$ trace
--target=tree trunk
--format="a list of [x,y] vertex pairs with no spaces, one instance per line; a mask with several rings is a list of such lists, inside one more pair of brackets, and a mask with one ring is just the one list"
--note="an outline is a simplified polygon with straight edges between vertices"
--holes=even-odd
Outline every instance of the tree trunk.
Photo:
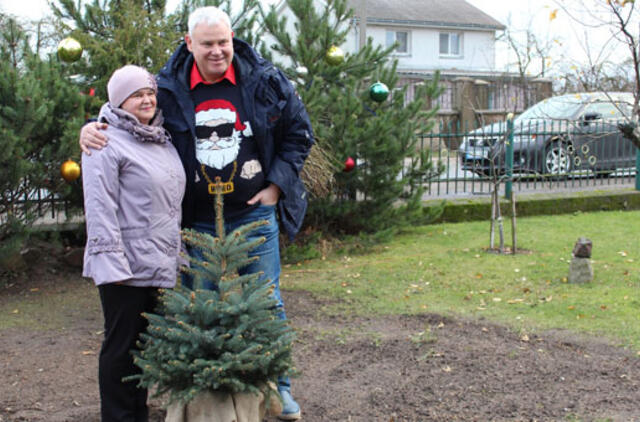
[[499,235],[499,249],[500,253],[504,253],[504,229],[500,206],[499,202],[498,193],[497,189],[494,189],[494,197],[493,195],[495,209],[495,213],[496,219],[498,223]]
[[511,218],[512,230],[512,254],[516,254],[517,250],[517,242],[516,219],[516,204],[515,195],[512,191],[511,198],[512,214]]
[[495,184],[491,193],[491,211],[490,232],[490,249],[494,249],[495,233],[495,214],[496,216],[495,209],[495,203],[494,196],[496,195]]

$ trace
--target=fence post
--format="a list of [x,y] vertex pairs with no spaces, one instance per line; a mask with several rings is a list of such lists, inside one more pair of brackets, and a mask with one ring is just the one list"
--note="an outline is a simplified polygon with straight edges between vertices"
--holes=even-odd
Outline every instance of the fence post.
[[509,113],[507,116],[507,130],[506,149],[505,164],[506,170],[505,197],[506,199],[510,199],[512,194],[513,162],[514,155],[513,148],[514,133],[513,128],[513,113]]
[[640,190],[640,148],[636,148],[636,167],[635,184],[635,188],[636,190]]

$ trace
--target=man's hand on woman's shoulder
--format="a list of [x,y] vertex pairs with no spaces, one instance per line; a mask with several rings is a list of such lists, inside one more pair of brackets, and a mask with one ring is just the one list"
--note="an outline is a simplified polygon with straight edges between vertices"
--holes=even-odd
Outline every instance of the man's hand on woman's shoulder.
[[107,129],[108,125],[106,123],[94,122],[90,122],[83,126],[80,133],[79,142],[81,150],[88,155],[91,155],[91,149],[101,150],[108,142],[106,135],[100,131]]

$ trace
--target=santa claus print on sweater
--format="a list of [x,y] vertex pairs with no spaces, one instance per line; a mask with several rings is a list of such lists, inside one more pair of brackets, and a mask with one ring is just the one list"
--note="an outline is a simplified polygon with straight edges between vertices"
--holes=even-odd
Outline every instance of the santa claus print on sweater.
[[[196,157],[201,164],[220,170],[238,159],[242,141],[253,135],[249,120],[242,123],[235,107],[229,101],[221,99],[214,99],[199,104],[196,109]],[[249,180],[262,170],[260,164],[256,159],[243,162],[240,176]]]

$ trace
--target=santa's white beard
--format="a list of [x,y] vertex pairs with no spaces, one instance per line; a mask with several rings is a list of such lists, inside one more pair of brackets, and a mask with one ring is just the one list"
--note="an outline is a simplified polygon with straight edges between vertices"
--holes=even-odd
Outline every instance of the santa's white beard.
[[[196,155],[199,162],[213,168],[221,170],[236,159],[238,155],[240,147],[240,143],[238,142],[227,143],[224,148],[220,149],[220,142],[217,143],[217,147],[212,141],[205,140],[197,142],[196,147]],[[215,147],[219,149],[211,149]]]

